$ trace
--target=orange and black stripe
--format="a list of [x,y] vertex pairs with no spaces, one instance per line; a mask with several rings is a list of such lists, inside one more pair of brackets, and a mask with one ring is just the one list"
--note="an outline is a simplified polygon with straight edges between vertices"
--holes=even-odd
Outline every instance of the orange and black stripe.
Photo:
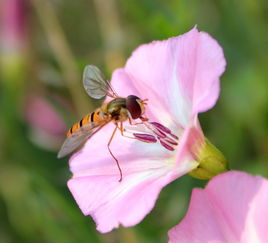
[[67,137],[74,133],[80,128],[84,125],[89,123],[90,122],[94,122],[95,111],[82,118],[79,122],[78,122],[73,125],[68,131],[67,133]]

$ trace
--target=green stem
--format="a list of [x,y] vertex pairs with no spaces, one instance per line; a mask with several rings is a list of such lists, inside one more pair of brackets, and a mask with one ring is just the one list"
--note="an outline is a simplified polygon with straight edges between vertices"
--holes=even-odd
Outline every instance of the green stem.
[[82,88],[82,84],[81,80],[82,76],[78,71],[76,67],[75,60],[64,34],[52,5],[49,0],[44,1],[42,0],[31,0],[35,8],[39,18],[44,28],[46,35],[55,57],[62,69],[65,83],[70,93],[76,109],[80,116],[85,115],[89,110],[93,110],[93,107],[90,107],[87,97],[85,96],[85,92]]

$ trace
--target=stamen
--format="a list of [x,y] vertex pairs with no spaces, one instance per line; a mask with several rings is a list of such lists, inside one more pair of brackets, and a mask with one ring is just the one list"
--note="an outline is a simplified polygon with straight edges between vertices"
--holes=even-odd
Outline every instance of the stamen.
[[167,142],[173,145],[178,145],[178,143],[172,139],[167,137],[162,140],[166,142]]
[[174,139],[179,140],[179,139],[180,138],[175,135],[171,133],[169,135],[173,137]]
[[166,133],[171,134],[171,130],[159,123],[155,122],[150,122],[151,125],[152,123],[152,125]]
[[171,151],[172,151],[176,150],[171,146],[166,143],[160,138],[159,140],[162,146]]
[[[174,135],[170,129],[157,122],[150,122],[151,125],[153,125],[153,127],[157,129],[157,131],[164,133],[166,133],[172,137],[177,140],[179,140],[179,138],[175,135]],[[161,136],[160,136],[157,134],[159,137],[163,137]],[[155,132],[155,129],[152,130]]]
[[152,129],[153,131],[158,137],[163,138],[167,137],[165,133],[164,133],[160,130],[156,128]]
[[[157,122],[147,122],[148,118],[142,118],[142,124],[145,126],[137,127],[135,130],[140,132],[131,132],[134,137],[139,140],[143,142],[152,143],[156,143],[158,140],[162,146],[166,149],[172,151],[176,150],[175,149],[174,147],[178,145],[178,142],[179,138],[175,135],[174,135],[170,129]],[[150,131],[152,132],[147,133],[149,128]],[[146,129],[143,128],[148,128],[146,132]],[[130,130],[134,130],[132,129],[127,129]]]
[[155,143],[157,142],[157,138],[156,140],[155,136],[149,134],[133,133],[133,136],[139,140],[143,141],[144,142],[151,143]]

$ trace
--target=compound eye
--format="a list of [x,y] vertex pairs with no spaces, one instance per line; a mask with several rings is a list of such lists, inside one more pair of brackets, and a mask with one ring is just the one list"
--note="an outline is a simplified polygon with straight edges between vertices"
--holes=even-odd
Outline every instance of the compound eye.
[[126,101],[126,105],[127,109],[130,113],[133,119],[136,119],[140,117],[142,113],[142,111],[141,106],[137,100],[140,100],[140,98],[136,96],[132,95],[131,95],[127,97]]

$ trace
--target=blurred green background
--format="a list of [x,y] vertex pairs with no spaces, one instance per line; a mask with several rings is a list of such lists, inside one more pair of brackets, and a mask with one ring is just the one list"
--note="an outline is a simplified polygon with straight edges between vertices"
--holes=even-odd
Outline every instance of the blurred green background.
[[59,243],[88,242],[123,243],[150,242],[167,242],[167,231],[185,215],[192,187],[204,186],[205,182],[194,179],[187,175],[169,185],[162,192],[154,210],[137,226],[130,228],[121,228],[105,235],[98,233],[91,218],[83,216],[66,187],[66,182],[71,175],[68,168],[68,157],[58,161],[56,154],[69,126],[100,104],[86,96],[81,83],[82,69],[87,64],[93,64],[100,67],[109,76],[116,67],[121,67],[134,49],[140,44],[181,34],[189,30],[197,23],[200,30],[210,33],[223,47],[228,65],[222,80],[222,91],[217,105],[210,111],[199,116],[206,136],[226,155],[231,168],[268,177],[268,2],[264,0],[226,0],[222,1],[208,0],[199,1],[195,0],[75,0],[0,0],[1,20],[0,38],[1,44],[0,68],[1,72],[0,91],[0,242],[55,242]]

